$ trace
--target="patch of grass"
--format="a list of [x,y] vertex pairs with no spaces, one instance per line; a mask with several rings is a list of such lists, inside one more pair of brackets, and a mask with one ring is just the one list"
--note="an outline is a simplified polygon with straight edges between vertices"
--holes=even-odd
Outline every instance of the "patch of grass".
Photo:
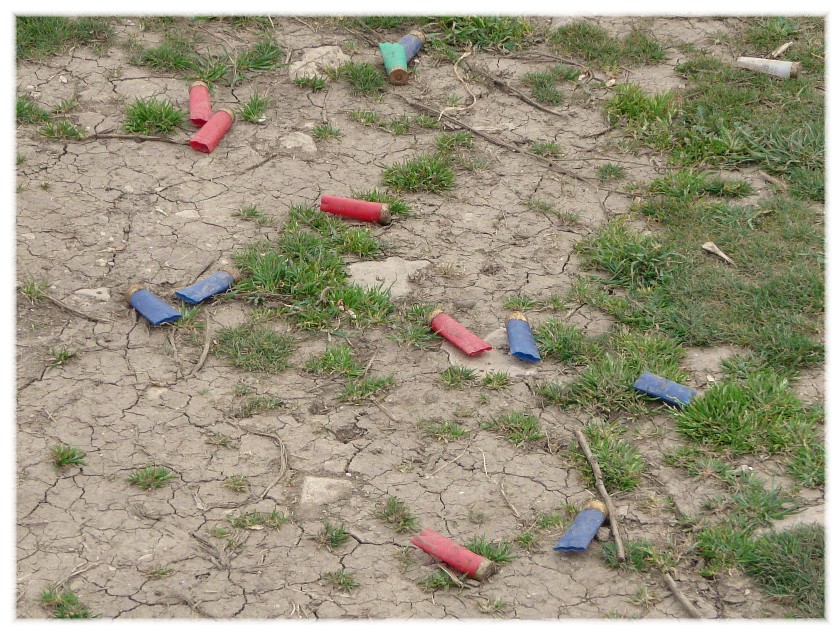
[[442,372],[439,377],[442,383],[449,389],[461,389],[466,386],[474,384],[477,375],[476,371],[465,367],[455,366],[451,366]]
[[263,395],[250,397],[243,402],[239,407],[236,413],[238,417],[246,418],[258,413],[276,410],[285,406],[284,401],[278,397],[272,396]]
[[779,533],[773,533],[757,538],[742,556],[740,563],[744,570],[769,594],[794,606],[798,616],[806,618],[825,618],[825,539],[823,527],[816,525],[807,525]]
[[388,123],[386,127],[389,132],[394,135],[397,136],[405,134],[410,130],[411,120],[407,115],[403,115],[391,119]]
[[677,427],[686,436],[709,447],[728,450],[737,454],[764,452],[786,456],[789,460],[789,473],[805,487],[824,484],[825,455],[823,435],[820,426],[823,421],[821,412],[805,406],[790,387],[786,378],[771,370],[763,369],[752,372],[743,379],[731,379],[714,383],[702,395],[676,414]]
[[353,198],[372,202],[378,202],[387,204],[393,217],[401,217],[408,216],[411,210],[410,205],[404,201],[374,188],[375,189],[360,191],[354,191],[351,195]]
[[428,129],[434,129],[439,127],[439,121],[435,118],[428,115],[418,115],[414,117],[414,123],[419,126]]
[[54,466],[58,469],[68,465],[83,466],[87,464],[84,459],[87,454],[80,449],[64,444],[60,444],[50,448],[50,453]]
[[235,366],[250,371],[257,371],[278,373],[288,367],[288,359],[293,349],[294,340],[291,336],[281,334],[268,330],[247,326],[226,327],[218,332],[218,344],[215,351],[231,358]]
[[27,95],[18,95],[16,98],[16,120],[17,124],[29,124],[49,121],[51,116],[50,113],[40,107],[32,98]]
[[386,78],[383,70],[368,63],[353,63],[351,62],[344,65],[339,68],[339,74],[347,80],[354,94],[361,95],[375,96],[382,92],[386,84]]
[[461,48],[471,46],[478,50],[488,48],[509,51],[517,50],[528,45],[529,41],[527,37],[534,28],[523,18],[512,17],[467,16],[469,17],[439,17],[435,26],[438,33],[430,39],[452,47]]
[[233,475],[225,480],[224,485],[227,488],[240,493],[248,491],[248,481],[244,476],[240,475]]
[[[585,426],[582,430],[588,441],[592,453],[598,460],[603,475],[604,485],[608,492],[633,491],[641,481],[641,477],[646,465],[638,451],[621,437],[624,427],[622,423],[611,423],[603,421],[595,421]],[[594,485],[594,480],[588,462],[580,449],[576,447],[572,451],[572,457],[586,478]]]
[[488,371],[482,379],[482,386],[491,390],[500,390],[509,386],[511,382],[509,374],[503,371]]
[[224,434],[217,432],[215,432],[204,441],[208,444],[230,448],[233,446],[234,442],[232,438]]
[[398,533],[414,532],[418,530],[417,518],[408,512],[405,502],[394,496],[389,496],[381,507],[376,512],[376,516],[389,524]]
[[536,307],[538,303],[524,294],[520,294],[515,296],[507,296],[503,301],[502,307],[506,310],[517,311],[526,311]]
[[[418,581],[419,584],[425,592],[433,592],[437,590],[448,590],[454,587],[462,587],[452,577],[442,570],[438,571]],[[465,580],[469,576],[465,574],[459,577],[455,577],[461,581]]]
[[51,611],[53,618],[62,619],[79,619],[96,618],[100,615],[93,614],[79,599],[72,591],[62,591],[56,588],[48,588],[41,593],[40,600],[42,606]]
[[512,411],[481,423],[481,428],[503,434],[513,445],[522,446],[529,442],[541,439],[545,436],[540,430],[539,422],[536,416],[518,411]]
[[278,530],[290,519],[277,511],[267,512],[260,512],[254,511],[249,513],[232,515],[228,516],[228,520],[233,528],[242,529],[254,529],[257,527],[266,527]]
[[269,104],[269,99],[267,95],[254,93],[240,110],[240,116],[245,120],[254,123],[260,123],[266,120],[264,116]]
[[376,396],[395,385],[394,375],[390,374],[383,377],[351,378],[339,396],[340,400],[355,403],[370,399]]
[[161,579],[172,575],[175,571],[174,569],[168,566],[160,565],[154,565],[147,569],[145,574],[155,579]]
[[795,40],[799,30],[796,20],[779,16],[753,20],[746,28],[744,34],[745,43],[752,47],[754,53],[761,57],[767,55],[780,45],[790,40]]
[[561,362],[568,362],[574,364],[584,363],[597,356],[601,353],[601,347],[597,339],[588,336],[578,327],[573,324],[566,323],[557,318],[552,317],[535,328],[533,332],[535,341],[543,357],[556,359]]
[[405,30],[410,28],[424,19],[420,17],[410,16],[369,16],[358,18],[359,22],[370,28],[379,31],[386,30]]
[[159,46],[143,50],[133,58],[132,62],[139,65],[146,66],[161,71],[175,71],[182,72],[191,71],[194,67],[194,53],[192,47],[192,43],[181,35],[176,33],[167,33]]
[[627,170],[624,167],[614,163],[604,163],[598,169],[597,174],[600,181],[620,180],[624,178]]
[[471,133],[466,131],[460,131],[458,132],[452,132],[442,133],[437,136],[435,140],[436,145],[439,151],[446,154],[450,154],[462,149],[471,149],[473,146],[473,137]]
[[281,66],[284,52],[280,46],[276,44],[270,35],[266,35],[250,48],[239,54],[235,60],[234,72],[235,76],[233,83],[236,83],[237,78],[246,77],[248,72],[270,71]]
[[474,537],[464,546],[469,550],[486,558],[496,563],[507,563],[513,559],[511,543],[505,540],[499,540],[495,542],[488,541],[484,535],[480,537]]
[[71,122],[65,121],[48,122],[37,131],[43,136],[53,139],[81,139],[84,135],[82,130]]
[[42,280],[36,280],[30,277],[20,288],[21,293],[34,305],[37,302],[41,301],[46,298],[46,294],[47,282]]
[[438,193],[452,189],[454,185],[454,175],[450,158],[435,154],[421,154],[412,159],[409,159],[386,168],[383,174],[383,183],[397,191]]
[[322,530],[318,537],[318,544],[332,548],[337,548],[345,544],[350,538],[343,524],[334,524],[328,521],[324,521]]
[[350,118],[353,120],[368,126],[378,125],[382,119],[376,112],[360,109],[355,111],[350,114]]
[[666,54],[662,45],[643,30],[635,28],[622,39],[610,36],[604,28],[583,20],[578,20],[557,28],[548,39],[557,49],[570,56],[594,63],[603,68],[616,69],[621,66],[636,66],[661,61]]
[[166,467],[149,465],[149,466],[134,471],[125,481],[136,486],[142,490],[158,489],[163,487],[167,481],[177,476]]
[[254,205],[248,205],[243,207],[242,207],[234,213],[234,216],[255,222],[259,226],[268,225],[272,224],[272,219],[261,211]]
[[669,572],[675,567],[676,563],[672,554],[657,548],[648,539],[632,540],[625,543],[626,557],[625,562],[620,562],[617,557],[617,550],[613,542],[603,543],[601,553],[607,566],[614,569],[634,570],[641,573],[656,570],[664,572]]
[[313,92],[323,90],[326,86],[326,80],[323,78],[315,76],[302,76],[293,80],[293,83],[298,86],[304,88],[308,88]]
[[531,152],[540,156],[547,157],[556,157],[562,155],[562,148],[556,142],[550,141],[536,141],[532,143]]
[[228,60],[208,54],[204,56],[194,55],[190,58],[189,68],[191,69],[190,78],[194,80],[201,80],[210,84],[222,81],[231,71],[231,66]]
[[147,135],[153,135],[157,133],[168,134],[181,124],[185,117],[185,113],[176,106],[172,101],[153,98],[139,98],[126,108],[125,121],[123,127],[126,132]]
[[410,345],[420,349],[426,349],[433,343],[441,339],[431,331],[427,324],[427,316],[436,306],[429,304],[416,304],[403,308],[400,312],[400,318],[395,327],[395,332],[389,336],[401,345]]
[[306,363],[305,368],[308,372],[312,372],[325,376],[339,375],[343,377],[360,377],[364,372],[364,366],[359,363],[353,358],[352,350],[347,344],[334,344],[327,347],[326,351],[319,357],[312,357]]
[[429,436],[440,442],[448,442],[457,440],[463,437],[468,431],[456,422],[452,421],[442,421],[440,422],[429,422],[424,425],[424,432]]
[[330,123],[324,123],[322,124],[317,124],[313,129],[313,136],[319,140],[328,140],[334,138],[340,138],[342,135],[341,131]]
[[530,552],[537,540],[536,534],[530,531],[526,531],[517,536],[517,544],[522,548]]
[[71,350],[66,347],[51,346],[48,352],[50,364],[50,367],[59,367],[78,357],[78,352],[74,350]]
[[59,16],[16,16],[15,40],[17,60],[38,60],[67,50],[71,47],[90,44],[101,49],[108,45],[114,34],[114,26],[109,18],[91,16],[75,18],[70,18]]

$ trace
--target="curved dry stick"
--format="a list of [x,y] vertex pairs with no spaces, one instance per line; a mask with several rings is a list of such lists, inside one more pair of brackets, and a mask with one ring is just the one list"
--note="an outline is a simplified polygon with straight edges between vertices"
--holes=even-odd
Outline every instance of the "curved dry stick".
[[463,54],[454,64],[453,67],[456,77],[464,86],[467,91],[473,98],[473,102],[468,106],[453,106],[444,108],[438,115],[438,121],[443,117],[445,112],[450,111],[465,111],[474,107],[477,101],[475,94],[471,91],[466,82],[460,75],[458,71],[458,66],[462,60],[473,53],[472,46],[471,48]]
[[114,320],[108,318],[89,315],[71,307],[54,297],[44,292],[44,297],[60,308],[70,313],[87,320],[97,322],[114,323]]
[[190,371],[187,376],[195,375],[203,366],[207,359],[212,339],[210,331],[210,321],[209,316],[205,319],[205,338],[203,350],[197,363]]
[[704,618],[702,614],[691,604],[687,598],[679,589],[674,580],[669,573],[663,573],[663,577],[670,591],[688,613],[690,617],[700,619]]
[[619,561],[624,561],[626,557],[624,546],[620,535],[616,512],[613,502],[604,485],[603,478],[597,458],[592,453],[586,438],[580,429],[576,429],[575,432],[579,444],[592,470],[595,480],[596,487],[608,509],[608,517],[611,529],[616,546],[616,556]]

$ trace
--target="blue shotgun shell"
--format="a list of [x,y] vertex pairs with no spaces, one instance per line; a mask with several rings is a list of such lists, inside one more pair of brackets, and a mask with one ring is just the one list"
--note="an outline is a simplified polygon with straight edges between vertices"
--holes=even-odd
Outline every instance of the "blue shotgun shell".
[[517,312],[512,312],[506,324],[506,327],[511,355],[520,360],[531,363],[535,363],[541,361],[540,355],[535,343],[531,329],[524,314]]
[[560,538],[552,549],[560,551],[583,551],[587,549],[607,516],[606,506],[601,502],[593,500],[589,502],[585,508],[577,514],[573,522],[561,538]]
[[679,407],[683,407],[692,401],[698,395],[697,390],[671,381],[657,375],[649,373],[643,373],[633,386],[637,391],[662,400],[669,404]]
[[425,34],[418,31],[414,31],[400,38],[398,43],[402,45],[405,50],[407,62],[410,62],[419,52],[425,40]]
[[157,326],[166,323],[170,323],[179,320],[182,316],[178,310],[169,305],[160,298],[151,292],[141,287],[133,287],[126,293],[130,305],[148,320],[152,325]]
[[236,279],[234,275],[227,271],[220,271],[185,288],[176,291],[175,295],[184,302],[188,304],[197,304],[214,295],[225,292],[235,283]]

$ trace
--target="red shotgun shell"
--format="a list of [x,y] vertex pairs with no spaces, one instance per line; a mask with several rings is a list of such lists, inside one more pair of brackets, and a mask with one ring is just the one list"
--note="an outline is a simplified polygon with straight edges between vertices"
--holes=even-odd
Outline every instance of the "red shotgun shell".
[[412,544],[446,563],[460,572],[480,581],[487,579],[496,570],[493,562],[461,546],[444,536],[430,529],[424,529],[411,540]]
[[212,112],[210,100],[210,96],[208,84],[202,81],[196,81],[192,83],[189,93],[190,111],[190,121],[199,128],[207,123],[212,116]]
[[190,147],[198,151],[206,153],[212,152],[229,129],[233,123],[235,116],[233,111],[226,108],[222,108],[214,114],[206,124],[199,130],[196,133],[189,142]]
[[433,331],[446,339],[469,356],[475,356],[479,354],[492,349],[492,347],[474,334],[454,319],[439,309],[436,309],[430,314],[428,320],[428,324]]
[[324,195],[321,199],[320,210],[326,212],[368,222],[377,222],[383,225],[391,223],[391,214],[387,204],[359,200],[336,196]]

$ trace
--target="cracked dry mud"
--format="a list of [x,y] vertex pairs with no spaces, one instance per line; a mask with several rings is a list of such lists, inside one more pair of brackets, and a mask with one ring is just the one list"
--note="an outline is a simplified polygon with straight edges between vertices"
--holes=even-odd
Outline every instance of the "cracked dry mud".
[[[214,355],[192,376],[203,342],[169,328],[152,328],[123,304],[122,290],[140,282],[165,295],[231,263],[233,253],[262,237],[273,238],[292,204],[316,204],[322,194],[349,195],[352,190],[380,187],[383,168],[433,147],[436,131],[417,129],[403,137],[361,126],[348,116],[361,106],[387,116],[418,115],[398,94],[441,108],[448,94],[470,98],[448,64],[423,54],[411,83],[387,89],[381,103],[353,95],[342,80],[315,94],[291,84],[287,68],[258,75],[234,87],[216,86],[213,107],[236,107],[257,90],[273,100],[264,126],[238,121],[210,156],[177,144],[110,139],[67,142],[45,140],[30,127],[18,128],[19,176],[17,248],[18,276],[49,280],[48,293],[79,311],[113,320],[93,323],[50,304],[18,300],[17,519],[17,616],[45,617],[39,592],[62,578],[92,611],[106,617],[504,617],[537,618],[686,615],[657,575],[607,569],[596,547],[571,557],[550,550],[559,532],[541,532],[531,553],[514,546],[516,558],[486,582],[459,590],[425,592],[416,581],[438,570],[431,558],[413,547],[414,559],[403,568],[399,555],[412,535],[396,533],[374,513],[389,494],[404,500],[419,522],[464,543],[474,536],[513,540],[539,515],[594,496],[565,454],[583,417],[552,407],[540,409],[531,387],[570,372],[550,361],[528,374],[512,373],[511,387],[482,396],[480,387],[448,392],[437,377],[451,362],[439,345],[426,351],[398,346],[383,328],[348,332],[355,354],[377,374],[395,373],[396,385],[378,405],[339,403],[340,382],[303,372],[304,361],[326,347],[327,334],[294,331],[297,347],[289,369],[278,375],[249,374]],[[532,160],[476,138],[473,153],[490,162],[487,171],[459,172],[451,195],[407,195],[415,215],[371,231],[388,243],[386,255],[412,264],[399,301],[441,304],[483,337],[499,330],[507,317],[501,300],[522,291],[538,298],[565,291],[580,268],[572,245],[609,217],[628,210],[629,197],[594,187],[596,168],[608,159],[626,166],[629,180],[645,181],[656,175],[656,156],[621,153],[616,132],[604,134],[603,91],[591,85],[564,89],[567,104],[554,116],[486,85],[470,82],[478,103],[460,116],[470,125],[526,149],[533,140],[554,140],[566,150],[560,166],[592,181],[572,180]],[[127,53],[117,45],[101,57],[85,46],[41,63],[18,64],[17,90],[34,95],[46,108],[77,95],[76,120],[92,134],[121,131],[124,104],[138,97],[168,97],[186,108],[188,81],[128,64]],[[615,497],[626,537],[679,545],[682,538],[674,511],[661,503],[667,494],[693,512],[714,489],[662,464],[661,453],[680,442],[669,418],[634,421],[633,439],[651,465],[638,491]],[[708,581],[683,561],[675,578],[685,594],[708,617],[780,616],[784,612],[739,573]],[[716,52],[713,34],[729,27],[726,20],[657,18],[649,22],[658,39],[670,44],[666,62],[632,71],[629,77],[652,92],[677,85],[678,41]],[[305,49],[358,39],[354,60],[381,63],[376,49],[334,24],[275,19],[275,38],[297,61]],[[521,449],[479,427],[480,421],[514,408],[537,414],[547,440]],[[291,519],[279,529],[234,530],[240,549],[208,532],[236,511],[280,511]],[[552,63],[533,55],[542,45],[519,55],[477,54],[469,60],[511,80]],[[342,139],[317,143],[317,155],[284,148],[281,139],[327,120],[342,130]],[[241,419],[236,416],[238,383],[284,399],[285,408]],[[213,330],[246,322],[251,310],[241,301],[220,300],[200,308]],[[423,435],[420,420],[458,419],[472,434],[470,441],[439,443]],[[131,471],[151,463],[169,467],[177,476],[159,490],[141,491],[124,481]],[[257,36],[219,22],[203,25],[208,43],[248,46]],[[56,472],[47,454],[60,441],[87,451],[87,465]],[[330,552],[315,541],[324,520],[344,523],[352,539]],[[591,308],[581,307],[568,318],[591,333],[606,332],[612,322]],[[580,216],[574,225],[527,208],[532,195]],[[118,19],[118,37],[136,36],[145,47],[159,42],[160,33],[138,30],[138,21]],[[321,581],[322,574],[343,569],[353,574],[359,586],[348,594]],[[696,351],[698,386],[727,350]],[[278,222],[261,228],[232,214],[251,203]],[[79,350],[76,360],[50,368],[47,350],[56,344]],[[289,473],[276,483],[279,449],[269,436],[274,433],[286,444]],[[647,611],[629,600],[645,585],[657,596]],[[223,484],[234,473],[247,477],[249,490],[238,494]],[[627,31],[632,19],[600,19],[614,34]],[[207,443],[216,433],[231,437],[230,447]],[[773,464],[756,461],[754,468],[773,475]],[[497,598],[506,604],[500,614],[486,608]],[[191,132],[186,127],[173,138],[184,143]],[[149,574],[166,566],[167,576]]]

